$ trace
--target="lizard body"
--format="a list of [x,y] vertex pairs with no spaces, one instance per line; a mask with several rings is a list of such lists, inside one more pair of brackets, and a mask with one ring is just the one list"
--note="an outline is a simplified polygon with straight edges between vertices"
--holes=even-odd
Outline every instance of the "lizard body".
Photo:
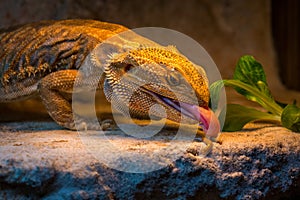
[[[7,102],[24,99],[39,94],[51,117],[59,124],[70,129],[76,129],[74,123],[70,97],[72,93],[75,80],[79,74],[78,70],[87,56],[96,46],[111,37],[128,29],[120,25],[90,20],[63,20],[61,21],[50,21],[38,22],[19,27],[15,27],[1,31],[0,36],[0,102]],[[129,98],[126,93],[133,92],[128,104],[131,117],[139,119],[149,119],[149,108],[158,103],[166,109],[167,119],[180,123],[182,118],[200,121],[204,130],[211,128],[210,123],[216,126],[210,136],[216,136],[220,129],[218,121],[208,106],[209,96],[208,83],[204,70],[199,73],[199,69],[173,47],[148,46],[142,45],[128,51],[122,47],[137,44],[144,39],[138,38],[135,44],[125,40],[113,47],[123,50],[116,54],[111,55],[110,64],[100,68],[104,72],[98,84],[99,89],[103,90],[108,101],[114,100],[121,111],[125,108],[124,101]],[[128,77],[129,83],[117,84],[121,77]],[[133,73],[137,66],[141,66],[143,73],[138,75]],[[184,89],[187,85],[191,86],[194,93],[187,93]],[[154,116],[159,119],[163,117],[158,110],[154,110]],[[136,84],[144,85],[134,92],[131,86]],[[152,81],[143,83],[143,76],[150,77]],[[179,96],[172,93],[167,87],[179,92]],[[193,94],[197,97],[197,103],[190,100]],[[185,114],[181,115],[180,106],[184,108]],[[145,44],[152,44],[151,41],[145,39]],[[82,80],[82,84],[88,83],[86,80]],[[97,80],[92,77],[88,81]],[[91,55],[92,62],[95,55]]]
[[34,23],[19,27],[10,28],[6,30],[2,30],[0,34],[0,73],[1,77],[0,86],[0,102],[4,102],[8,101],[17,100],[31,96],[38,91],[37,85],[41,79],[51,73],[62,70],[75,69],[79,68],[87,55],[95,46],[113,35],[128,29],[120,25],[90,20],[64,20],[62,21],[47,21]]

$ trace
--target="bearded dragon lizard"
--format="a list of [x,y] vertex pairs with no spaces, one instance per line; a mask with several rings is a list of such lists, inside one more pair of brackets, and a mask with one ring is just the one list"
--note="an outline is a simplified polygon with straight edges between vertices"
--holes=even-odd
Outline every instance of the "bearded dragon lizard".
[[[74,122],[70,97],[73,91],[74,82],[79,73],[79,69],[88,55],[96,46],[111,37],[129,29],[120,25],[90,20],[62,20],[60,21],[45,21],[33,23],[22,26],[1,30],[0,37],[0,102],[8,102],[25,99],[38,94],[41,98],[49,114],[59,125],[72,130],[76,129]],[[157,103],[166,109],[167,119],[180,124],[182,117],[190,118],[199,122],[199,131],[204,136],[216,137],[220,130],[219,122],[214,114],[208,107],[209,97],[208,82],[204,71],[200,73],[194,64],[182,55],[174,48],[153,47],[142,45],[140,47],[111,55],[111,62],[102,69],[104,75],[99,78],[99,89],[104,92],[108,101],[114,100],[117,104],[122,105],[130,90],[132,84],[139,83],[142,78],[130,73],[130,70],[140,65],[146,77],[150,77],[155,81],[144,85],[131,96],[129,111],[132,118],[143,119],[149,119],[149,108]],[[190,101],[190,94],[183,90],[186,85],[190,85],[198,101],[196,104]],[[127,84],[116,84],[128,71],[130,80]],[[179,95],[174,95],[167,87],[176,90]],[[123,41],[122,46],[131,46],[130,42]],[[158,110],[154,114],[159,120],[161,117]],[[149,67],[149,63],[157,63],[153,68]],[[119,111],[124,108],[120,105]],[[115,48],[122,48],[120,45]],[[205,134],[200,130],[204,130]]]

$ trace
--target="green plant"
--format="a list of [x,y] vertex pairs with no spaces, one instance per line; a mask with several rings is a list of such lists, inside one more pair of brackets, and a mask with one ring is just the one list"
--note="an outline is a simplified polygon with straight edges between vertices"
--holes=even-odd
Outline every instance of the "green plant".
[[261,111],[251,108],[236,104],[228,104],[227,106],[225,123],[223,129],[225,131],[237,131],[242,129],[244,125],[252,121],[259,120],[271,120],[280,121],[283,126],[295,132],[300,132],[300,108],[296,106],[296,100],[294,103],[289,105],[280,103],[274,100],[268,87],[265,73],[261,64],[255,60],[252,56],[247,55],[240,58],[235,69],[233,79],[227,80],[220,80],[215,82],[210,86],[211,96],[213,98],[218,98],[220,91],[224,85],[232,87],[239,93],[246,97],[248,100],[253,101],[261,105],[266,111],[266,112]]

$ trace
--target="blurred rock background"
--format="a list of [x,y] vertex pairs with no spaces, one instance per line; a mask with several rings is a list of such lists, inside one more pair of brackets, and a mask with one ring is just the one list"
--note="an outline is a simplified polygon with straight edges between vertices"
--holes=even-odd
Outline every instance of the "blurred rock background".
[[[285,80],[285,83],[290,82],[283,75],[291,79],[296,79],[283,73],[288,66],[284,66],[281,71],[278,66],[286,64],[280,57],[281,53],[286,51],[283,47],[274,42],[272,28],[272,10],[274,20],[274,10],[279,13],[280,9],[277,4],[274,9],[274,4],[279,1],[261,0],[244,1],[236,0],[191,0],[187,1],[175,0],[154,0],[148,1],[132,0],[128,1],[120,0],[46,0],[42,1],[32,0],[1,0],[0,5],[0,27],[4,28],[12,25],[25,23],[42,20],[57,19],[83,18],[94,19],[121,24],[130,28],[146,27],[150,26],[167,28],[176,30],[185,34],[191,37],[197,41],[207,50],[217,65],[224,79],[225,78],[231,78],[236,63],[240,56],[247,54],[253,55],[256,59],[262,63],[265,69],[272,92],[276,98],[282,101],[289,102],[295,99],[300,100],[300,96],[298,92],[289,90],[283,85],[281,79]],[[35,101],[28,101],[17,104],[0,104],[0,120],[10,121],[7,112],[10,112],[13,118],[21,118],[21,114],[17,116],[12,112],[23,110],[24,113],[33,112],[32,105],[39,114],[43,110],[43,106]],[[229,91],[228,98],[230,102],[242,102],[241,98]],[[284,38],[285,35],[275,34],[276,38]],[[299,73],[299,68],[298,71],[292,71],[291,75]],[[273,19],[273,25],[278,24],[279,18],[275,23]],[[274,30],[278,31],[283,30],[277,27]],[[279,51],[275,52],[275,46],[279,48]],[[281,25],[285,25],[285,21],[281,21]],[[295,39],[296,43],[299,44],[299,39]],[[33,115],[27,115],[27,120],[28,118]],[[290,88],[298,88],[291,86],[290,83]],[[284,9],[280,14],[284,14]],[[294,66],[295,70],[298,68]]]

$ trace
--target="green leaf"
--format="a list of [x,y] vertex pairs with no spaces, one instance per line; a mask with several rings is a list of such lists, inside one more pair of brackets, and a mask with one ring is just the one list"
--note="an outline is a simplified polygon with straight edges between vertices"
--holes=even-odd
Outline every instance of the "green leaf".
[[255,109],[242,106],[243,105],[233,104],[228,104],[227,107],[225,122],[223,129],[223,131],[238,131],[242,129],[246,124],[252,121],[259,120],[273,120],[279,121],[280,119],[279,117],[274,115],[259,111]]
[[281,116],[281,121],[283,126],[295,132],[300,132],[300,108],[295,105],[287,105],[284,109]]
[[248,97],[252,97],[251,98],[247,98],[258,103],[264,108],[270,112],[279,116],[281,115],[283,109],[271,98],[258,90],[257,88],[250,85],[239,80],[235,80],[234,79],[230,80],[223,80],[224,85],[226,86],[230,86],[236,88],[238,88],[247,92],[248,93]]
[[210,102],[211,108],[214,112],[217,109],[219,100],[220,98],[221,90],[224,89],[224,85],[223,80],[218,80],[211,84],[209,89],[210,91]]
[[[265,73],[261,64],[255,60],[253,56],[249,56],[247,55],[240,58],[236,66],[234,74],[234,80],[238,80],[251,86],[255,89],[263,94],[268,98],[268,101],[274,101],[274,100],[268,87]],[[257,98],[256,94],[250,93],[248,91],[238,87],[234,87],[236,91],[243,95],[248,99],[259,103],[262,104],[261,99]]]
[[245,83],[255,87],[261,91],[263,91],[266,89],[268,90],[267,86],[266,77],[265,73],[261,64],[255,60],[253,56],[251,56],[245,55],[240,58],[236,66],[234,73],[234,79],[239,80]]
[[263,69],[262,65],[253,58],[255,57],[246,55],[240,58],[236,66],[234,74],[234,79],[236,79],[253,86],[256,86],[257,82],[260,81],[265,82],[263,83],[267,84],[266,80],[266,76]]

